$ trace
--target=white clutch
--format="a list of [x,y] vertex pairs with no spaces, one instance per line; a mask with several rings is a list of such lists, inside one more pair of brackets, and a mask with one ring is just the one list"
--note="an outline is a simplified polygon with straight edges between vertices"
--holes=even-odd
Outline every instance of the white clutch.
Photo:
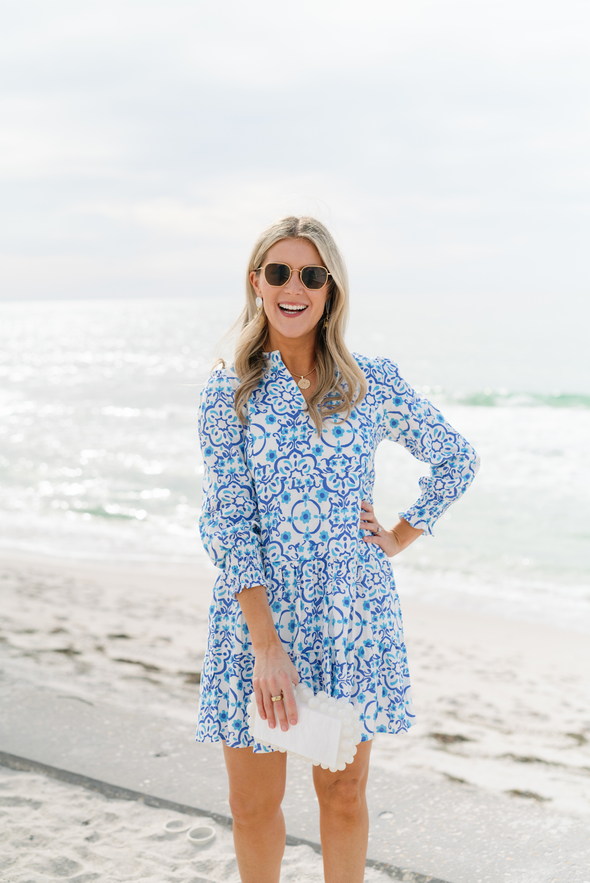
[[266,720],[260,719],[253,693],[250,699],[248,709],[250,734],[255,741],[274,749],[294,755],[334,772],[344,770],[347,763],[351,763],[357,751],[356,745],[360,743],[362,731],[359,713],[348,700],[331,698],[323,690],[316,694],[307,686],[299,684],[295,687],[298,717],[298,723],[284,732],[278,727],[270,728]]

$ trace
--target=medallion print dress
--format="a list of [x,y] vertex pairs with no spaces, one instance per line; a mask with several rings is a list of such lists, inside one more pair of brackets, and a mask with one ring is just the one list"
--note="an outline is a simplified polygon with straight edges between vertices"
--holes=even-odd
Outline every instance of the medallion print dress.
[[265,585],[276,629],[303,682],[315,690],[351,700],[362,715],[364,741],[378,732],[396,733],[408,730],[414,717],[399,602],[389,559],[377,545],[364,543],[359,523],[361,500],[373,500],[375,450],[384,438],[404,445],[413,456],[430,465],[430,475],[420,478],[420,499],[401,517],[430,536],[436,519],[469,487],[479,464],[473,448],[444,419],[438,410],[406,384],[392,361],[354,356],[369,383],[367,395],[343,423],[334,414],[325,420],[322,435],[318,437],[299,389],[276,351],[266,354],[266,370],[248,405],[248,425],[239,422],[234,407],[234,392],[240,382],[230,368],[214,371],[202,392],[199,429],[204,461],[203,503],[200,524],[201,538],[213,563],[220,569],[210,609],[208,643],[202,672],[197,741],[225,741],[230,747],[254,745],[254,751],[268,751],[249,737],[247,715],[254,661],[250,637],[236,594],[252,586]]

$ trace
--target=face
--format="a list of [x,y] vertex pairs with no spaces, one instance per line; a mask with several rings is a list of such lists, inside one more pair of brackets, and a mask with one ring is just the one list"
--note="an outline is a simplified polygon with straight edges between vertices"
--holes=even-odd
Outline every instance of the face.
[[[258,296],[263,299],[263,307],[269,323],[269,335],[268,344],[272,350],[281,348],[281,341],[288,340],[291,345],[296,342],[307,343],[315,339],[315,329],[323,314],[329,290],[330,279],[322,289],[309,290],[300,282],[299,273],[293,272],[289,281],[281,288],[268,285],[262,270],[259,274],[251,273],[250,278]],[[274,244],[269,250],[263,264],[278,262],[287,264],[295,271],[307,266],[325,266],[315,246],[307,239],[285,239]]]

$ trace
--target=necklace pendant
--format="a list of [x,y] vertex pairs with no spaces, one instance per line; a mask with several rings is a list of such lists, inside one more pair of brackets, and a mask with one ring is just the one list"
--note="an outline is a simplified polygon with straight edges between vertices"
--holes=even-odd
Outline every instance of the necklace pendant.
[[300,389],[305,390],[309,388],[310,386],[310,381],[304,377],[301,377],[297,384]]

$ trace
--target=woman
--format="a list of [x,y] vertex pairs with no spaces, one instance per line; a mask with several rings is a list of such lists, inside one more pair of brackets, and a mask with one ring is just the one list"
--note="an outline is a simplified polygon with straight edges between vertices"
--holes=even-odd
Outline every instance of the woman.
[[[205,467],[201,536],[211,559],[222,571],[215,584],[207,651],[203,667],[197,740],[222,741],[229,778],[236,852],[242,883],[277,883],[286,833],[281,808],[286,776],[286,756],[254,743],[248,732],[247,701],[254,690],[259,716],[284,730],[298,722],[293,686],[301,680],[314,690],[351,699],[360,713],[364,734],[353,762],[341,772],[312,768],[319,805],[324,870],[326,883],[360,883],[364,877],[368,832],[365,792],[372,739],[376,732],[406,732],[413,720],[406,652],[398,599],[389,560],[423,533],[431,534],[434,522],[469,485],[478,467],[472,447],[403,381],[392,361],[350,355],[342,337],[349,307],[345,264],[328,230],[315,219],[288,217],[270,226],[257,241],[249,263],[246,302],[233,367],[214,371],[202,394],[200,429]],[[375,449],[384,437],[406,446],[415,457],[431,465],[431,476],[420,479],[421,496],[390,530],[380,525],[372,505]]]

